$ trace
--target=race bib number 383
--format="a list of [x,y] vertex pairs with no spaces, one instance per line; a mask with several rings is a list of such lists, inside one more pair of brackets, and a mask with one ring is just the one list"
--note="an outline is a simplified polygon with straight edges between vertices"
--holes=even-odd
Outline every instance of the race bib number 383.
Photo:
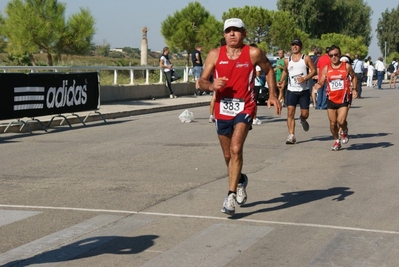
[[228,116],[235,116],[244,110],[245,104],[244,99],[228,98],[222,98],[220,104],[220,114]]

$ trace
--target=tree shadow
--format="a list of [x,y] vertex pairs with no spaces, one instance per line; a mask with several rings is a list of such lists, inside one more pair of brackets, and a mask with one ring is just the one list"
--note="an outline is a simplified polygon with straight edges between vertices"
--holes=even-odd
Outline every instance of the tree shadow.
[[127,254],[136,254],[144,251],[154,245],[154,240],[160,236],[154,235],[145,235],[134,237],[112,236],[101,236],[84,239],[58,248],[53,250],[47,251],[29,258],[13,261],[2,266],[19,266],[17,267],[29,266],[35,264],[53,263],[69,261],[93,257],[104,254],[114,254],[118,255]]
[[236,214],[229,218],[234,219],[238,219],[246,217],[254,214],[280,210],[289,208],[309,203],[315,201],[320,200],[324,198],[337,196],[331,200],[341,201],[345,200],[346,197],[353,194],[353,191],[347,191],[351,188],[343,187],[335,187],[330,189],[322,190],[311,190],[291,192],[281,194],[282,196],[270,200],[253,202],[240,206],[243,208],[254,207],[260,205],[265,205],[269,204],[282,203],[282,204],[272,207],[262,208],[251,212],[243,213]]

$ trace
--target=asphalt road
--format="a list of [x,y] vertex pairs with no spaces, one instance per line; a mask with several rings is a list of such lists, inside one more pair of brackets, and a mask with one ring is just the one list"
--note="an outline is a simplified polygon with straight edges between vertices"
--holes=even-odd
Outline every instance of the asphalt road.
[[350,142],[336,153],[330,150],[333,143],[326,112],[312,109],[309,117],[310,131],[304,132],[298,122],[296,127],[297,145],[287,145],[286,108],[280,117],[264,106],[259,106],[258,116],[264,123],[254,126],[245,143],[243,172],[249,176],[248,202],[231,217],[219,212],[228,187],[224,162],[213,124],[208,123],[208,107],[196,107],[189,110],[194,113],[195,123],[181,123],[178,118],[180,110],[134,116],[110,120],[105,124],[100,121],[83,126],[54,128],[50,132],[10,133],[0,135],[1,162],[0,187],[0,266],[262,266],[284,267],[299,266],[323,267],[328,266],[399,266],[399,206],[396,202],[399,191],[398,102],[399,90],[364,88],[363,99],[355,100],[348,116]]

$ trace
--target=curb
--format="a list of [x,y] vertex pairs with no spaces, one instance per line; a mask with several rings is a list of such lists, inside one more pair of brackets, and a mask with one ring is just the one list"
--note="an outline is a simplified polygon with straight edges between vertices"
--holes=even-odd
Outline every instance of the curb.
[[[104,121],[106,124],[106,120],[147,114],[161,112],[205,106],[209,105],[209,100],[206,101],[193,103],[177,104],[166,106],[147,108],[149,109],[141,109],[121,111],[116,111],[105,113],[101,113],[101,107],[98,113],[92,112],[93,113],[88,112],[79,114],[80,117],[68,115],[63,115],[69,120],[70,126],[65,121],[65,119],[59,116],[51,117],[47,116],[42,120],[35,118],[33,120],[25,119],[25,124],[20,120],[15,120],[8,127],[9,123],[4,123],[0,124],[0,134],[4,133],[4,132],[8,126],[7,133],[31,133],[34,131],[41,130],[47,132],[48,129],[59,127],[67,127],[72,128],[72,125],[77,124],[84,126],[87,122]],[[87,116],[87,117],[82,125],[83,118]],[[49,124],[51,120],[51,126]]]

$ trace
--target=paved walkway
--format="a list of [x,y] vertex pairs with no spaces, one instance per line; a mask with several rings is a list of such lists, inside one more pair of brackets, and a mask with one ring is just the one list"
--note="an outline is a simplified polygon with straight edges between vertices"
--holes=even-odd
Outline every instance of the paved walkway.
[[[76,113],[79,117],[74,116],[71,114],[63,114],[68,120],[71,125],[78,123],[95,121],[113,119],[144,114],[189,108],[209,105],[211,99],[211,95],[204,95],[200,96],[182,96],[175,99],[166,98],[160,99],[123,101],[111,102],[101,105],[99,113],[91,112],[80,112]],[[22,121],[10,120],[6,120],[0,121],[0,134],[5,132],[26,132],[36,130],[42,130],[45,128],[49,128],[61,125],[60,124],[68,126],[64,117],[60,116],[55,117],[51,116],[41,116],[43,117],[36,118],[42,122],[43,126],[36,120],[26,120],[29,118],[23,118],[28,125],[27,127]],[[389,80],[385,80],[382,84],[388,84]]]

